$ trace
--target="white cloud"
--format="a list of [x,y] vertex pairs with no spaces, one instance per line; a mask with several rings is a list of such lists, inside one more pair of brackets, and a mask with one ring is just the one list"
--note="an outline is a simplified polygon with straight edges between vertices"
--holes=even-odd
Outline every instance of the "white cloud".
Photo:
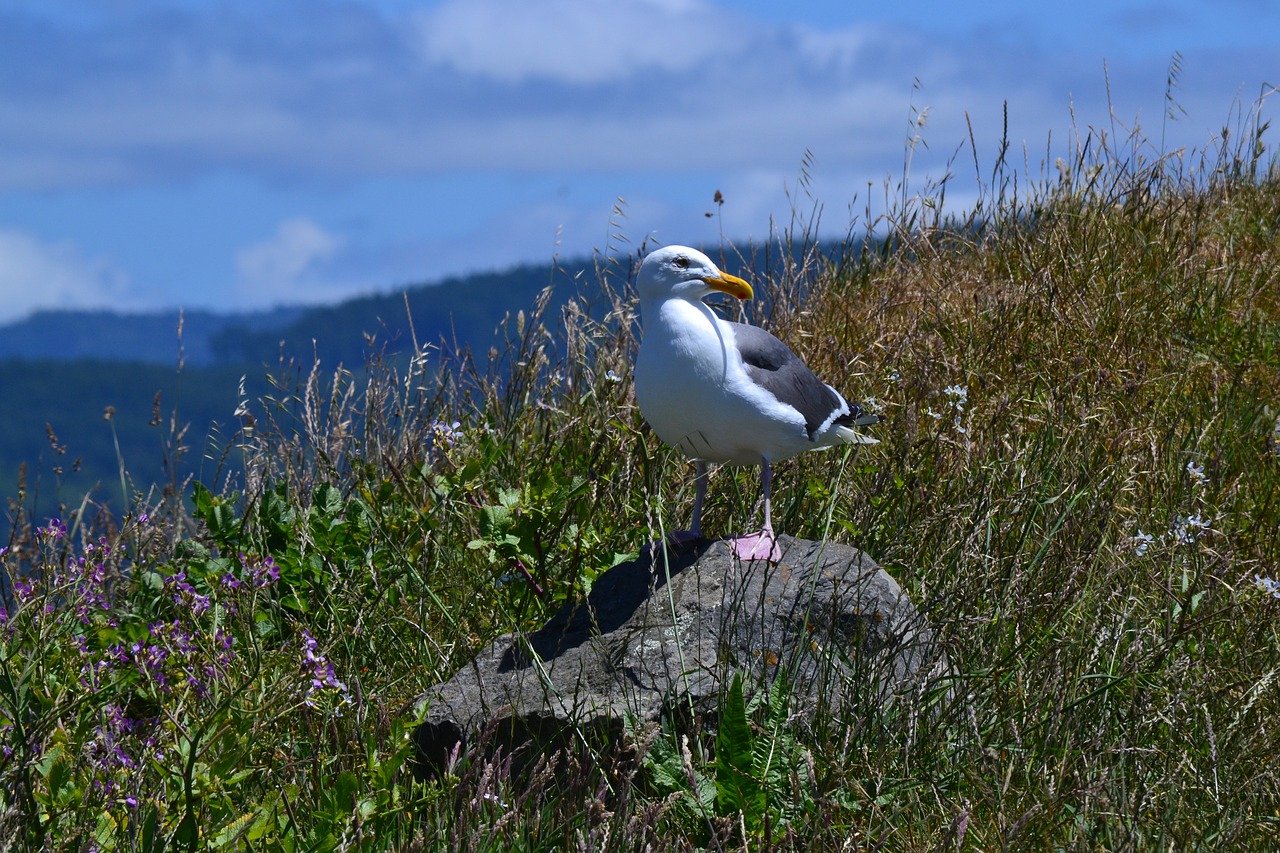
[[0,323],[17,320],[39,309],[124,308],[119,302],[129,283],[129,277],[107,258],[87,258],[80,248],[70,241],[47,242],[27,232],[18,230],[0,230]]
[[[1045,127],[1027,117],[1065,116],[1069,96],[1105,92],[1100,55],[1076,43],[1049,52],[1004,27],[999,51],[985,37],[929,34],[907,24],[870,20],[824,28],[750,15],[707,0],[447,0],[427,8],[376,12],[364,3],[233,4],[233,17],[194,5],[164,14],[127,14],[117,22],[36,30],[45,40],[5,39],[6,26],[20,34],[23,16],[0,11],[0,53],[20,51],[0,89],[0,189],[43,189],[161,182],[222,172],[305,181],[470,172],[542,173],[594,171],[787,170],[810,148],[830,162],[882,174],[899,153],[912,81],[919,77],[935,110],[930,139],[949,149],[967,136],[964,112],[976,116],[1009,101],[1011,120],[1026,122],[1034,145]],[[1190,112],[1200,99],[1221,110],[1216,76],[1227,73],[1230,92],[1266,61],[1242,53],[1230,70],[1187,53],[1183,96]],[[1129,63],[1112,61],[1110,83],[1123,116],[1131,90],[1159,116],[1165,61]],[[38,51],[45,77],[30,70]]]
[[236,253],[237,293],[244,302],[255,307],[285,303],[313,302],[331,295],[332,285],[323,282],[323,268],[345,245],[345,238],[330,232],[308,219],[296,217],[281,222],[272,237],[244,248]]
[[449,0],[416,16],[424,59],[444,65],[465,73],[505,82],[517,82],[534,79],[577,85],[599,84],[624,78],[643,70],[682,71],[696,67],[730,46],[723,13],[698,0],[616,0],[604,4],[595,0],[543,0],[534,4],[523,0]]

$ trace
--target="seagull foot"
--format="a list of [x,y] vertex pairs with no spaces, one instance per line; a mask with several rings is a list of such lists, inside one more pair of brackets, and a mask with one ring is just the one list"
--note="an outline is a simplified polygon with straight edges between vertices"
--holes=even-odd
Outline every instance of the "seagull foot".
[[727,540],[735,554],[744,562],[759,560],[764,560],[770,563],[778,563],[782,557],[782,551],[772,530],[765,529],[757,533],[740,536]]
[[[686,547],[697,544],[703,538],[699,534],[686,530],[669,532],[666,537],[665,546],[675,550],[680,550]],[[641,550],[641,556],[647,558],[662,551],[664,543],[660,541],[647,543]]]

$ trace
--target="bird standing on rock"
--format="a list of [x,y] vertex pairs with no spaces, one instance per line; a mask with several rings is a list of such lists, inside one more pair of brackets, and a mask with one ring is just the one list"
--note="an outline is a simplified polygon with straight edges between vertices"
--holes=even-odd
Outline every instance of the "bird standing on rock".
[[634,373],[636,397],[645,420],[662,440],[696,462],[696,493],[690,530],[675,534],[675,540],[701,539],[701,514],[707,486],[707,463],[760,464],[765,526],[758,532],[729,540],[740,559],[778,561],[781,556],[771,522],[771,464],[810,450],[826,449],[837,445],[878,443],[853,428],[877,423],[877,417],[846,401],[835,389],[820,380],[783,342],[761,328],[720,319],[702,299],[716,291],[749,300],[754,292],[745,280],[722,272],[705,254],[685,246],[669,246],[648,254],[636,275],[643,334]]

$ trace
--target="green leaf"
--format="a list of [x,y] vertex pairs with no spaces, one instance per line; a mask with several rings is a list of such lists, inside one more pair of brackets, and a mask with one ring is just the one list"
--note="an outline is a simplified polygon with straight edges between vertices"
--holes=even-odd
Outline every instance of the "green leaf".
[[209,489],[196,481],[193,485],[193,515],[199,520],[203,521],[214,539],[221,544],[228,544],[238,529],[238,522],[234,509],[235,495],[222,496],[212,494]]
[[199,830],[194,815],[188,812],[182,819],[174,831],[172,838],[174,845],[189,850],[195,850],[199,840]]
[[259,815],[258,809],[244,814],[232,820],[223,826],[213,837],[209,843],[213,849],[220,849],[230,847],[248,834]]
[[278,824],[278,811],[277,804],[280,797],[280,791],[271,791],[266,796],[256,813],[257,817],[244,836],[247,841],[257,841],[264,837],[270,829],[275,828]]
[[488,505],[481,508],[480,529],[482,539],[489,540],[494,540],[506,533],[512,526],[513,515],[506,505]]
[[322,516],[328,518],[333,518],[341,514],[345,508],[340,491],[331,484],[325,483],[318,486],[313,497],[312,510]]
[[349,770],[343,770],[337,777],[334,784],[335,801],[342,815],[350,813],[354,807],[355,797],[359,790],[359,781],[354,773]]
[[115,848],[116,836],[118,825],[114,817],[108,812],[101,812],[94,831],[94,839],[99,850],[109,850]]
[[139,850],[144,851],[160,850],[163,846],[157,831],[159,820],[159,808],[153,803],[149,803],[145,807],[139,822]]
[[761,816],[764,805],[764,790],[753,776],[754,764],[754,740],[746,708],[741,673],[736,673],[725,699],[716,739],[716,771],[715,776],[717,812],[723,816],[744,812],[749,818]]
[[288,500],[286,487],[282,484],[264,494],[261,505],[261,516],[268,535],[267,540],[268,550],[273,553],[283,551],[288,545],[296,520],[296,514],[292,505]]

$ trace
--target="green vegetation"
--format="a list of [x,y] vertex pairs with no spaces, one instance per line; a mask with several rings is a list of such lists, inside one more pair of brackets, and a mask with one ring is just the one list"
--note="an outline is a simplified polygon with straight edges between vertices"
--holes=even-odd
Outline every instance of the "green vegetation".
[[[531,629],[624,554],[688,517],[693,471],[649,436],[629,395],[634,306],[612,266],[596,272],[615,310],[547,312],[545,301],[512,319],[494,365],[428,360],[372,366],[367,375],[310,372],[243,406],[239,433],[221,436],[203,485],[142,497],[120,516],[73,503],[51,521],[14,502],[15,534],[1,559],[15,583],[0,629],[0,850],[843,849],[1276,849],[1280,839],[1280,175],[1263,161],[1262,124],[1197,155],[1156,156],[1141,138],[1082,137],[1074,157],[1040,178],[974,163],[984,191],[972,219],[952,224],[938,215],[944,183],[903,201],[875,225],[893,238],[837,264],[785,252],[761,288],[775,293],[770,324],[853,398],[873,398],[886,416],[879,445],[854,457],[817,453],[779,467],[774,502],[779,530],[815,538],[827,531],[879,559],[930,617],[958,673],[950,692],[940,690],[927,723],[849,708],[801,725],[784,686],[762,695],[729,678],[718,727],[638,729],[616,755],[563,753],[519,772],[501,757],[461,756],[442,780],[414,781],[405,704],[500,632]],[[705,523],[709,531],[746,529],[756,472],[718,471]]]

